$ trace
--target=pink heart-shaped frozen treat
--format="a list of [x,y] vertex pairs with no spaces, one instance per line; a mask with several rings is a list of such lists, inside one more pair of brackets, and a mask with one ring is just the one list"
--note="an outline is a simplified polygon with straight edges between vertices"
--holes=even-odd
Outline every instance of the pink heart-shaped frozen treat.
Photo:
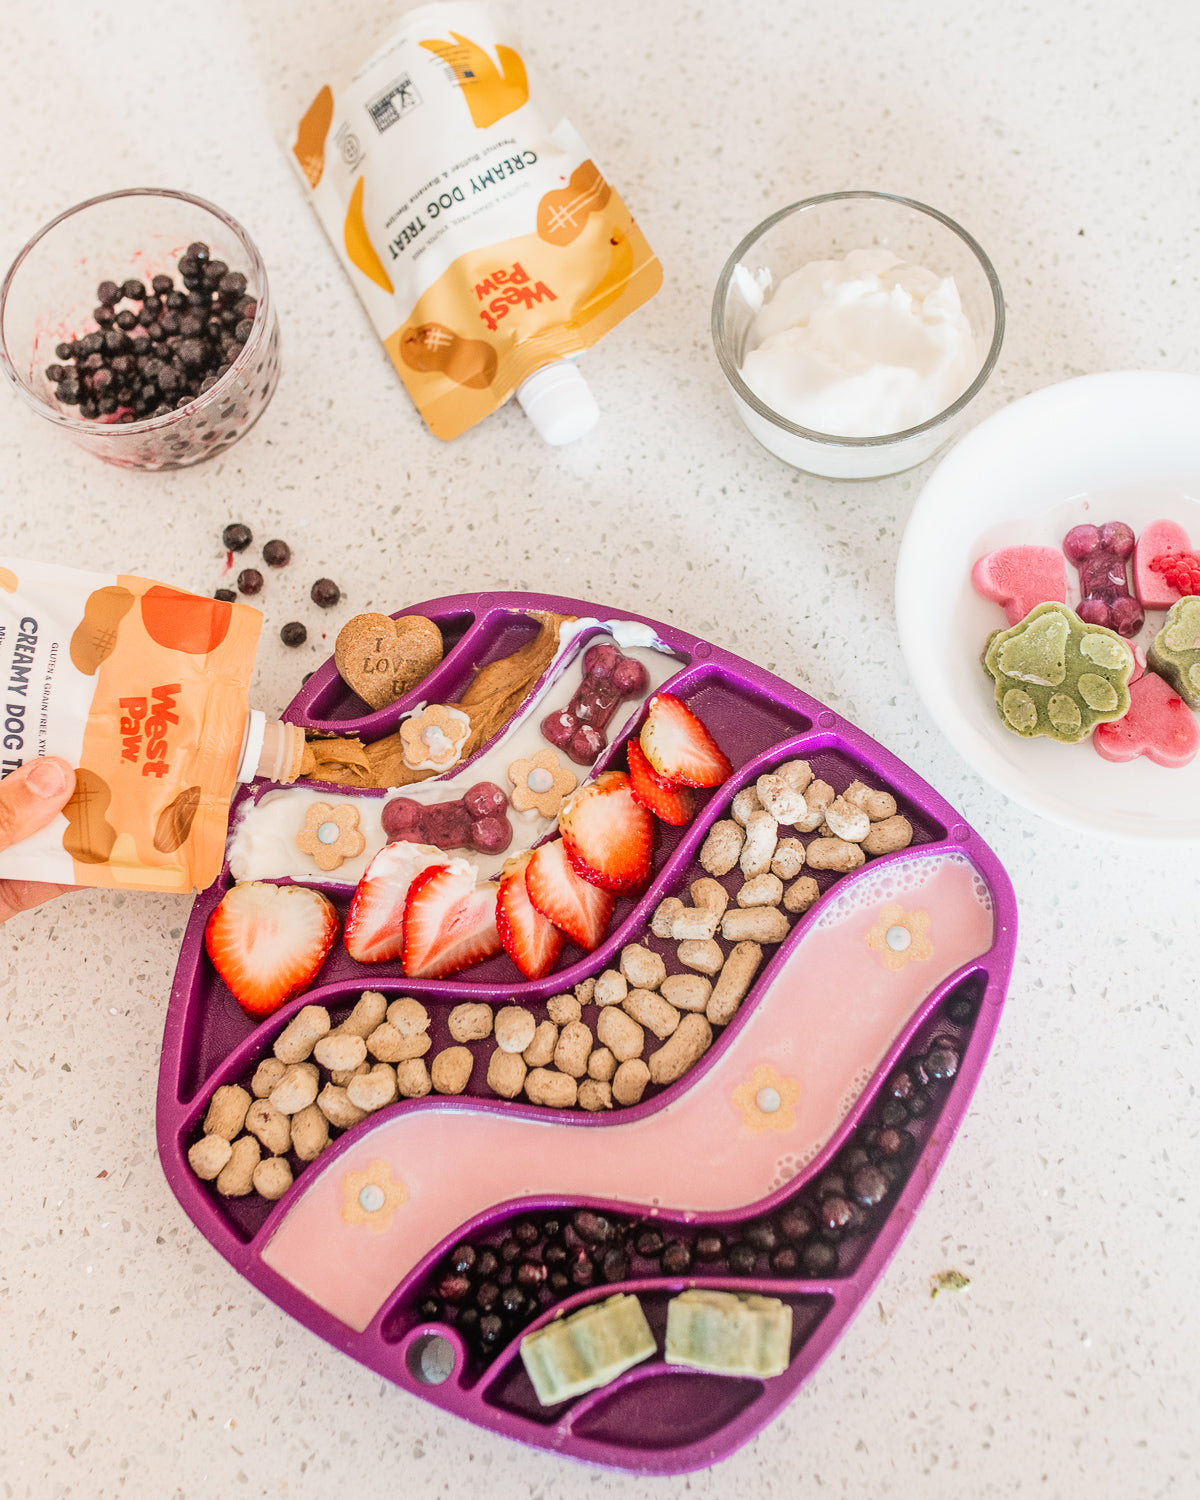
[[1096,725],[1092,743],[1099,754],[1110,761],[1125,762],[1143,755],[1163,767],[1178,768],[1190,762],[1200,748],[1200,725],[1188,706],[1168,683],[1154,672],[1147,671],[1130,685],[1130,709],[1121,719]]
[[1165,554],[1191,553],[1195,551],[1184,528],[1173,521],[1160,519],[1146,526],[1138,536],[1133,557],[1133,578],[1135,591],[1144,608],[1167,610],[1181,597],[1180,591],[1171,584],[1163,573],[1152,566],[1155,559]]
[[1057,548],[1035,545],[1019,545],[1000,549],[983,556],[972,566],[972,583],[978,594],[1004,606],[1009,624],[1019,623],[1038,604],[1050,601],[1066,603],[1066,573],[1064,556]]

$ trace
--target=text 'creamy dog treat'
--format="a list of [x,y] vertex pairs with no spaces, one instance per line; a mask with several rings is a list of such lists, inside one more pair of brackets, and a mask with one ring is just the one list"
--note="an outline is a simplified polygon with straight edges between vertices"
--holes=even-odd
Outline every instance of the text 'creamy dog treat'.
[[601,174],[572,125],[541,107],[531,91],[525,60],[500,31],[487,5],[474,0],[448,0],[411,11],[389,41],[342,87],[323,86],[301,121],[292,149],[319,215],[408,391],[434,435],[448,440],[480,421],[514,393],[543,437],[552,444],[571,441],[595,423],[597,408],[572,359],[652,296],[661,284],[661,268],[622,200]]
[[0,778],[39,755],[60,755],[76,767],[76,789],[62,813],[49,827],[0,854],[0,876],[88,885],[185,892],[209,885],[221,869],[230,802],[237,782],[258,775],[289,782],[299,773],[304,747],[303,731],[248,709],[248,690],[262,614],[248,606],[194,595],[137,577],[93,573],[0,557],[0,704],[3,708]]

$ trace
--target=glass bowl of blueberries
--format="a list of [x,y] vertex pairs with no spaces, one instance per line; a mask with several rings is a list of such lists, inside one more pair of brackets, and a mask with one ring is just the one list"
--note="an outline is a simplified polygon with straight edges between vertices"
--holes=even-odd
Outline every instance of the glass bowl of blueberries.
[[166,189],[140,188],[107,193],[68,209],[39,231],[21,251],[0,285],[0,366],[29,405],[90,453],[127,469],[165,470],[186,467],[223,451],[250,429],[268,405],[279,378],[279,332],[262,259],[245,230],[230,215],[199,197]]

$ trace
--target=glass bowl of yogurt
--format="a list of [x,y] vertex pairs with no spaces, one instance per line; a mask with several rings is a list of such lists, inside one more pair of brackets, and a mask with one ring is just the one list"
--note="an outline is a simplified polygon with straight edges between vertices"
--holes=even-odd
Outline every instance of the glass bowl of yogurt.
[[732,252],[718,279],[711,315],[714,347],[743,424],[762,445],[791,466],[820,476],[854,479],[894,474],[927,460],[951,440],[995,366],[1004,334],[1004,302],[996,272],[981,246],[948,216],[908,198],[874,191],[850,191],[814,196],[779,210],[753,229]]

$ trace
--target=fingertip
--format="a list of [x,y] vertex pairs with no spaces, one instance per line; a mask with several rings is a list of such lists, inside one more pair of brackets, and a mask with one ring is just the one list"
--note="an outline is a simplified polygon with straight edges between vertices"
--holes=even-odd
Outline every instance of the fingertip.
[[58,756],[44,756],[28,762],[24,778],[25,784],[34,795],[49,801],[54,800],[65,801],[75,786],[75,772],[67,761]]

